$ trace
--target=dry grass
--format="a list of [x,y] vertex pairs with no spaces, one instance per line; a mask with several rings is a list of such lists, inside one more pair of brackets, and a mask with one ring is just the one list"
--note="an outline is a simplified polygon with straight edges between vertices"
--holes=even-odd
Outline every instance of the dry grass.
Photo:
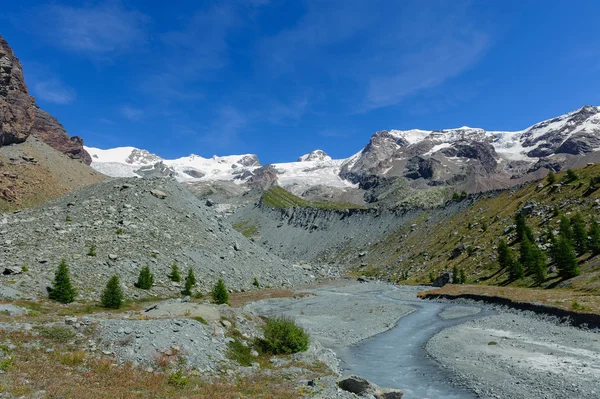
[[450,284],[436,290],[418,293],[420,297],[434,294],[441,294],[453,296],[459,296],[465,294],[471,294],[506,298],[515,301],[543,304],[571,311],[600,314],[600,296],[596,294],[569,290],[565,289],[556,289],[548,290],[528,288],[512,287],[505,287],[474,285],[456,285]]
[[[173,373],[144,371],[129,364],[119,365],[111,358],[94,356],[78,349],[74,346],[58,345],[49,340],[20,332],[9,332],[0,330],[0,342],[11,342],[18,347],[11,352],[15,360],[3,375],[2,390],[12,397],[40,397],[36,392],[45,391],[42,397],[53,398],[88,399],[112,398],[116,399],[159,398],[237,399],[242,398],[291,399],[300,396],[295,378],[286,377],[285,373],[275,373],[271,370],[258,371],[246,377],[219,377],[210,379],[205,377],[182,374],[185,384],[173,384]],[[317,365],[306,368],[321,373],[322,368]],[[56,352],[46,353],[44,348],[54,347]],[[307,371],[309,379],[317,376]]]
[[299,293],[295,291],[291,290],[271,289],[266,289],[264,290],[254,291],[250,292],[236,293],[230,294],[230,302],[231,306],[236,307],[241,307],[249,303],[265,299],[276,298],[286,298],[293,297],[297,298],[312,295],[308,293]]

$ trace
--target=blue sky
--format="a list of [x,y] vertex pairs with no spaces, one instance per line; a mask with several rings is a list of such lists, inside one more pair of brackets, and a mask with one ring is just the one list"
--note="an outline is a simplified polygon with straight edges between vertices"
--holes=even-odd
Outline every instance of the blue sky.
[[599,1],[455,0],[282,1],[274,0],[204,1],[175,0],[23,1],[6,3],[0,16],[0,34],[6,38],[24,65],[26,82],[41,107],[55,115],[72,135],[82,135],[87,145],[105,148],[128,145],[144,148],[168,158],[196,154],[207,156],[256,152],[263,163],[294,160],[300,155],[319,147],[338,159],[359,151],[375,131],[386,129],[440,129],[466,125],[494,130],[517,130],[586,105],[600,105]]

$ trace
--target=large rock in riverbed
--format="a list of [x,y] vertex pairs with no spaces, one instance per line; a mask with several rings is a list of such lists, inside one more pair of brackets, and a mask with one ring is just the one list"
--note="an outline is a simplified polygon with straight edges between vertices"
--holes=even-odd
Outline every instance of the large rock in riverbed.
[[402,399],[403,395],[402,391],[395,389],[387,389],[381,388],[375,384],[361,377],[355,375],[351,375],[338,381],[338,385],[342,390],[363,396],[371,395],[378,399]]

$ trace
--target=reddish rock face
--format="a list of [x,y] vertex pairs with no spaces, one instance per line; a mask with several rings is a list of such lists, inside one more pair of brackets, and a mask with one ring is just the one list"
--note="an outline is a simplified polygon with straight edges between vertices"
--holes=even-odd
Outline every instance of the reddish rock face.
[[53,116],[42,110],[35,103],[34,98],[29,95],[27,87],[25,83],[21,64],[6,41],[0,35],[0,146],[22,143],[32,134],[53,148],[65,154],[86,164],[91,164],[91,156],[83,149],[83,139],[77,136],[70,137],[64,128]]
[[15,56],[5,40],[0,35],[0,146],[23,142],[29,135],[34,122],[34,100],[29,94],[23,78],[22,67],[19,61]]
[[35,120],[32,133],[41,140],[50,146],[74,159],[79,160],[85,164],[90,165],[92,161],[91,157],[83,147],[83,139],[78,136],[70,137],[62,125],[51,115],[37,107],[35,109]]

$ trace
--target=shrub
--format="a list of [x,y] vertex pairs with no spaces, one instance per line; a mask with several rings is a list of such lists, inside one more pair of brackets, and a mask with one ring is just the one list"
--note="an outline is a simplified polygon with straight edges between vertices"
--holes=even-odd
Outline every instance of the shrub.
[[552,185],[556,183],[556,177],[555,173],[551,170],[550,169],[547,175],[547,181],[549,185]]
[[168,383],[169,385],[181,388],[185,386],[189,383],[189,377],[185,375],[183,369],[180,369],[175,372],[171,373],[168,378]]
[[176,282],[180,282],[181,280],[181,275],[176,261],[175,260],[172,264],[172,266],[170,274],[168,276],[171,281]]
[[214,300],[217,304],[227,304],[229,301],[229,294],[225,285],[222,279],[219,279],[215,286],[213,288],[212,292],[212,296]]
[[259,346],[266,352],[274,355],[283,354],[289,354],[306,351],[309,346],[309,335],[304,329],[296,325],[293,320],[285,317],[268,319],[264,328],[264,338],[258,341]]
[[186,277],[185,282],[184,290],[182,292],[183,295],[191,295],[192,293],[192,289],[196,284],[196,279],[192,269],[190,268]]
[[150,270],[150,269],[149,265],[145,265],[140,271],[137,283],[134,285],[138,288],[143,289],[147,289],[145,290],[151,289],[154,282],[154,277]]
[[94,257],[97,256],[96,250],[96,246],[93,244],[91,244],[90,243],[89,248],[87,255],[90,256]]
[[252,365],[256,360],[254,356],[252,356],[252,348],[249,346],[245,346],[242,342],[235,338],[234,341],[229,343],[228,346],[227,356],[228,358],[237,362],[242,366],[247,367]]
[[66,216],[66,217],[65,221],[68,222],[72,222],[72,218],[70,216]]
[[106,308],[114,309],[118,309],[122,306],[123,300],[123,293],[119,277],[115,274],[109,279],[105,288],[102,293],[101,301],[103,306]]
[[62,326],[41,326],[36,328],[40,335],[45,338],[61,343],[65,343],[75,338],[76,334],[71,328]]
[[254,278],[253,285],[254,286],[258,288],[260,287],[260,283],[258,282],[257,278]]
[[76,289],[72,285],[70,277],[69,269],[64,258],[63,258],[60,263],[56,271],[55,276],[53,287],[49,289],[49,298],[56,301],[63,303],[69,303],[73,302],[75,297],[77,294]]

